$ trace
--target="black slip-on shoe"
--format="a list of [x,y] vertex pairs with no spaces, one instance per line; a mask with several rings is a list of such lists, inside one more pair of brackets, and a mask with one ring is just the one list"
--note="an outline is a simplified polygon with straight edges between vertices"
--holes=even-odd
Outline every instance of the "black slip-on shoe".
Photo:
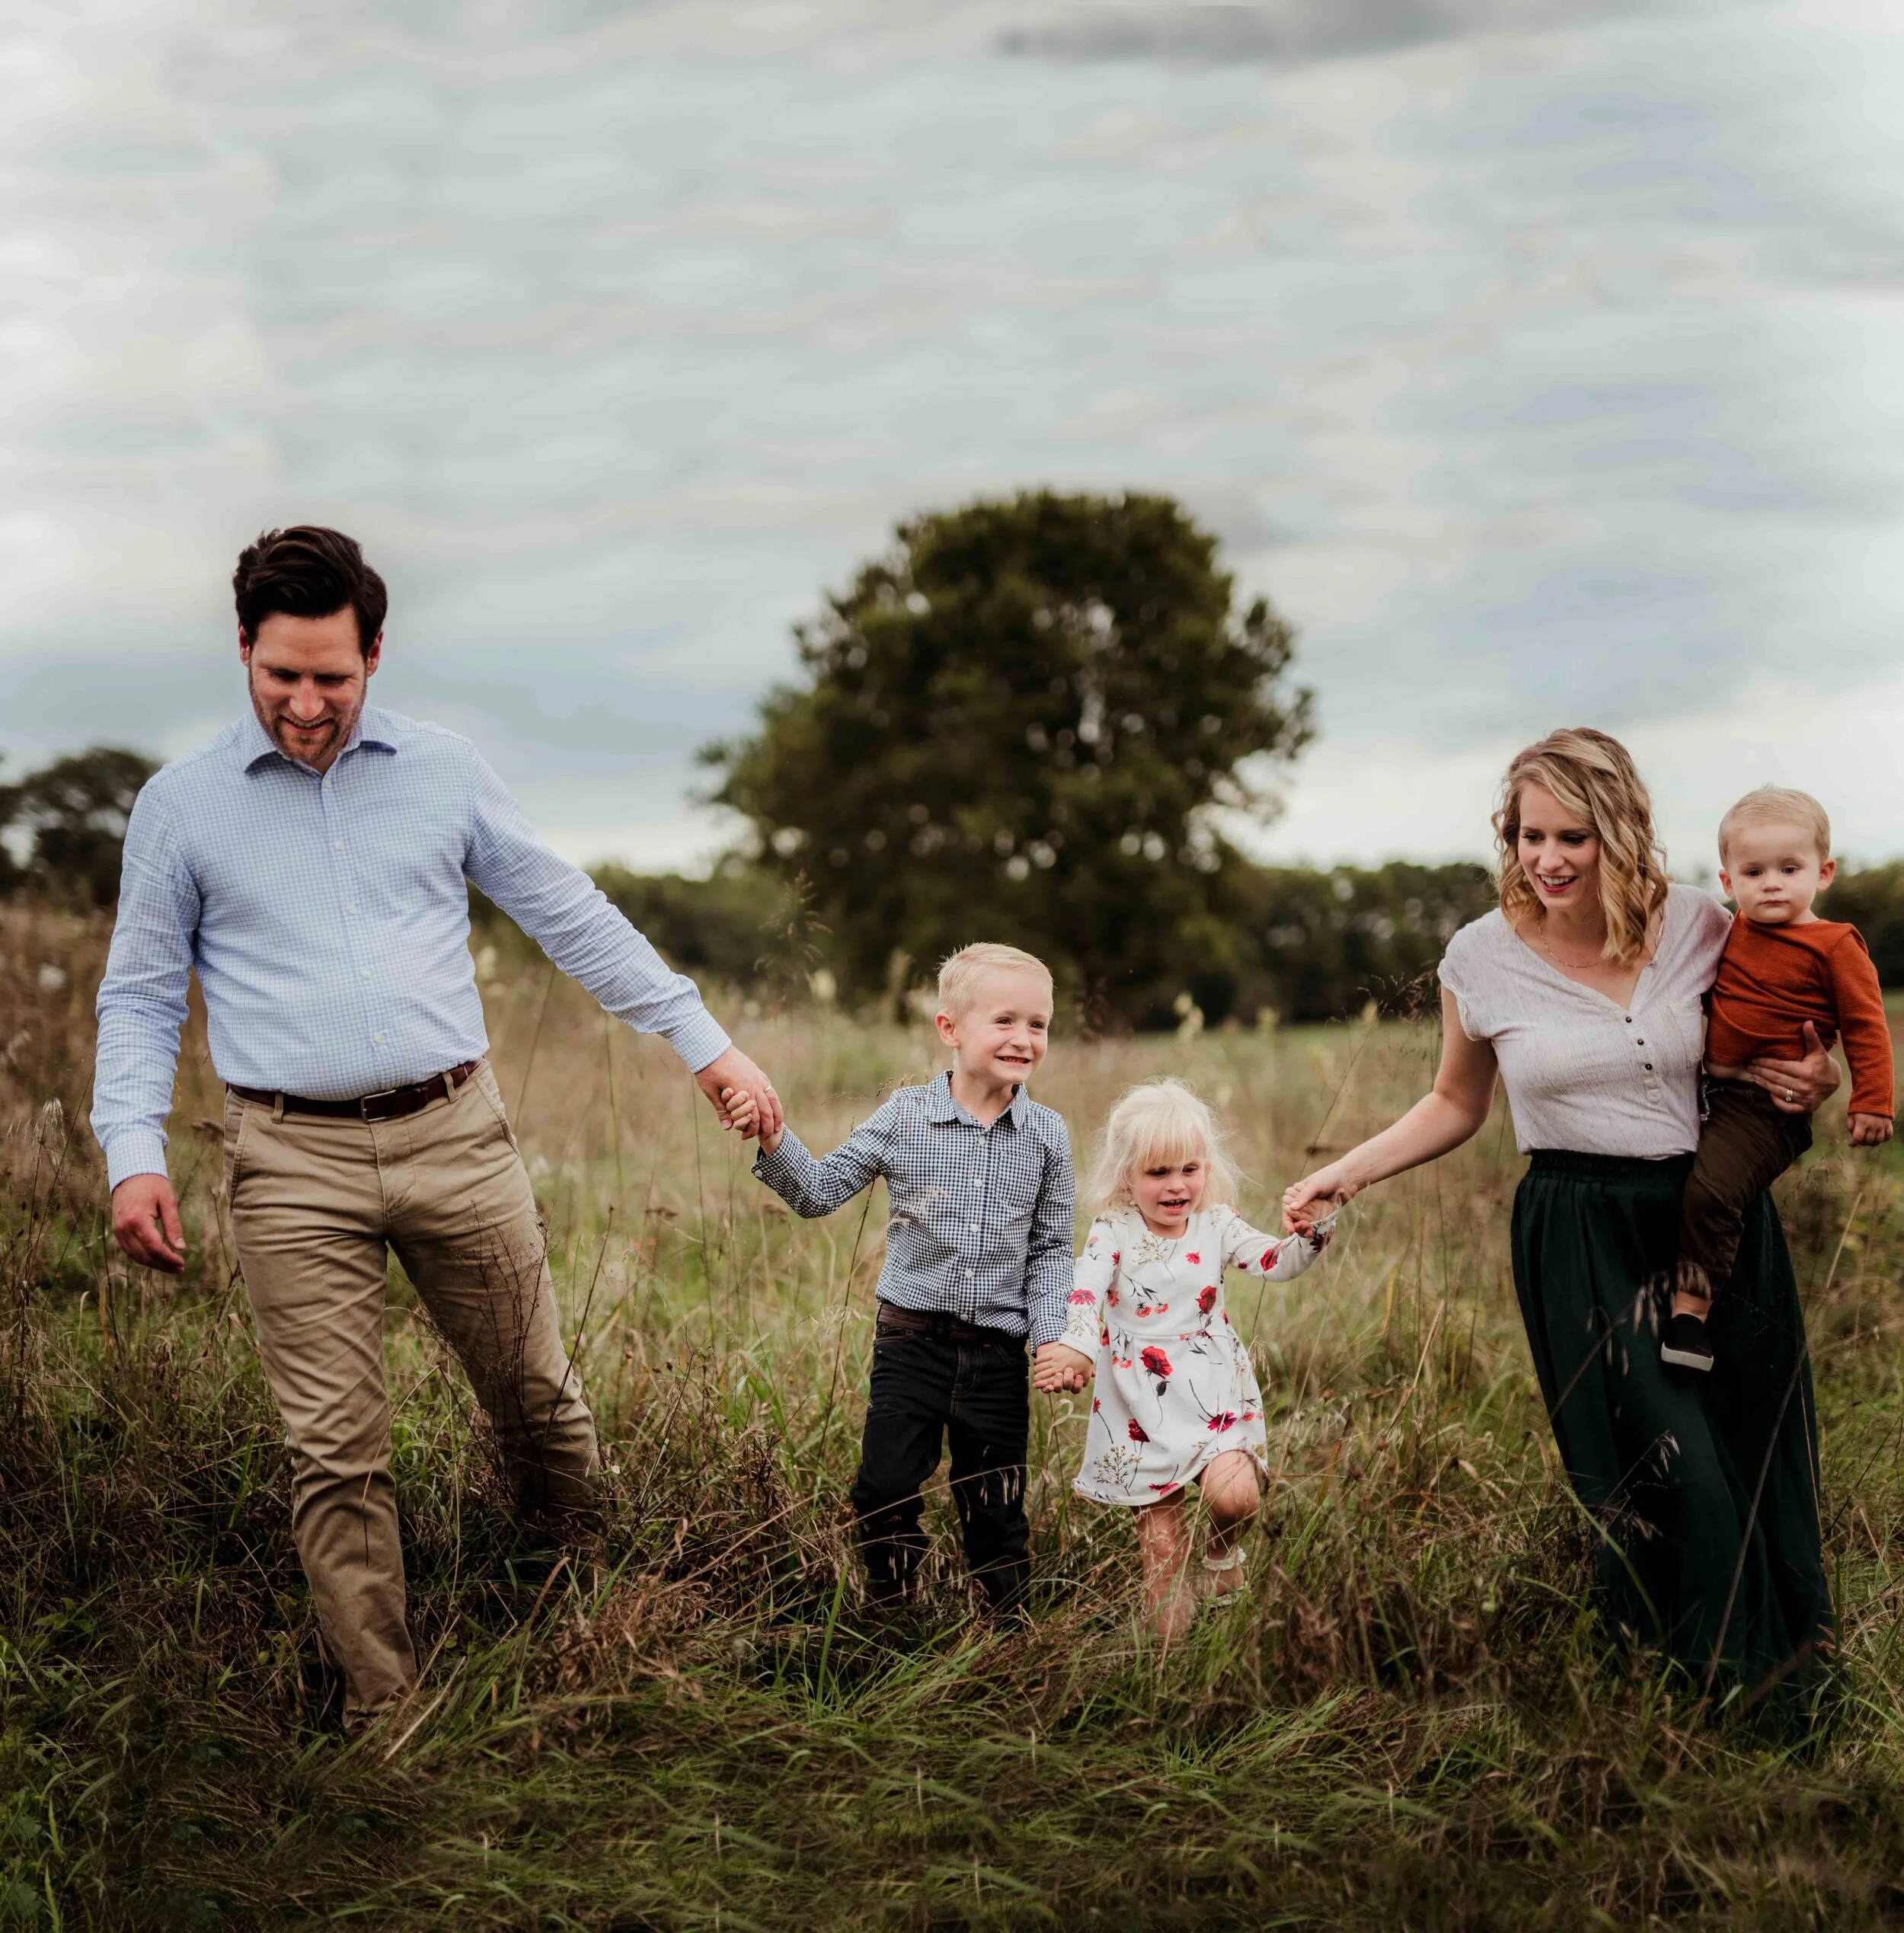
[[1662,1334],[1660,1356],[1663,1363],[1682,1369],[1701,1372],[1710,1372],[1714,1360],[1704,1321],[1698,1317],[1684,1313],[1671,1315]]

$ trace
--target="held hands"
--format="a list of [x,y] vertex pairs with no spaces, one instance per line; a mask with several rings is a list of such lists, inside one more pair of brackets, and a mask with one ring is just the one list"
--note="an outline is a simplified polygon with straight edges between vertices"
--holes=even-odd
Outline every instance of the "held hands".
[[1317,1171],[1286,1188],[1283,1197],[1283,1224],[1286,1233],[1307,1237],[1313,1234],[1318,1221],[1327,1219],[1360,1190],[1363,1184],[1351,1178],[1343,1164],[1337,1161]]
[[[760,1133],[763,1147],[771,1152],[784,1125],[781,1104],[769,1078],[740,1050],[731,1046],[695,1075],[695,1082],[719,1114],[724,1129],[739,1131],[744,1137]],[[752,1104],[749,1125],[743,1127],[734,1117],[728,1101],[730,1095],[743,1096]]]
[[112,1233],[120,1248],[134,1262],[168,1273],[182,1273],[185,1260],[185,1243],[175,1196],[168,1178],[162,1174],[147,1173],[126,1177],[112,1191]]
[[1048,1395],[1084,1389],[1094,1373],[1094,1358],[1059,1342],[1053,1341],[1040,1345],[1035,1353],[1031,1380],[1033,1388]]
[[1893,1123],[1891,1117],[1854,1112],[1850,1117],[1850,1142],[1854,1146],[1877,1146],[1889,1141],[1893,1135]]
[[761,1151],[769,1155],[775,1151],[782,1137],[783,1125],[778,1117],[778,1110],[775,1104],[776,1120],[772,1128],[764,1127],[760,1119],[760,1110],[752,1093],[743,1088],[724,1088],[716,1103],[723,1116],[724,1126],[740,1133],[745,1138],[759,1133]]

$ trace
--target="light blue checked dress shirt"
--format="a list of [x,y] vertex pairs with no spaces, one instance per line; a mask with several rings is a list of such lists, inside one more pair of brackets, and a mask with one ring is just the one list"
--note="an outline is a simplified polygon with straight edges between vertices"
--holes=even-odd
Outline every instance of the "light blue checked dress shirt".
[[789,1128],[773,1152],[759,1154],[752,1171],[803,1217],[827,1215],[880,1176],[890,1194],[886,1259],[876,1291],[880,1299],[909,1309],[947,1313],[1028,1340],[1033,1349],[1062,1334],[1072,1283],[1075,1181],[1064,1118],[1017,1089],[1010,1105],[986,1127],[952,1098],[949,1073],[942,1072],[928,1085],[899,1089],[830,1155],[816,1159]]
[[212,1062],[221,1078],[235,1085],[322,1099],[351,1098],[416,1082],[484,1054],[488,1043],[469,949],[467,880],[477,885],[618,1018],[666,1037],[692,1070],[706,1066],[730,1044],[689,979],[675,973],[585,875],[544,847],[498,778],[465,738],[442,728],[366,706],[340,755],[324,775],[285,757],[251,714],[155,775],[139,793],[127,829],[117,924],[97,1001],[97,1055],[92,1120],[113,1186],[131,1174],[165,1172],[166,1133],[190,967],[196,966],[206,1004]]

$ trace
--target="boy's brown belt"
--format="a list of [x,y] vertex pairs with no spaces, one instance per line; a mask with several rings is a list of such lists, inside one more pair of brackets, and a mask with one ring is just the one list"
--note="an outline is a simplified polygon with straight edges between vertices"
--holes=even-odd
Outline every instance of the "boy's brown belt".
[[275,1108],[281,1101],[284,1113],[376,1121],[401,1118],[418,1111],[436,1100],[450,1097],[482,1063],[479,1059],[469,1061],[421,1082],[349,1100],[321,1100],[250,1088],[227,1083],[228,1091],[249,1102]]
[[876,1328],[877,1334],[922,1337],[970,1347],[994,1347],[1023,1350],[1025,1338],[998,1328],[973,1324],[947,1312],[908,1309],[881,1299],[877,1304]]

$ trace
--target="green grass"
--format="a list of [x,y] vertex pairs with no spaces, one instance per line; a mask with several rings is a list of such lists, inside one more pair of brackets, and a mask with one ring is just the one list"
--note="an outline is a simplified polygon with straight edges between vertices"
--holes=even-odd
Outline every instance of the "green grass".
[[[522,1544],[510,1524],[467,1390],[393,1273],[388,1353],[423,1691],[396,1728],[346,1743],[288,1532],[287,1469],[217,1201],[216,1091],[193,1027],[173,1137],[195,1244],[183,1286],[124,1271],[102,1241],[103,1181],[82,1125],[101,931],[14,912],[0,940],[0,1923],[64,1927],[683,1928],[1872,1926],[1904,1922],[1904,1664],[1896,1634],[1904,1324],[1900,1158],[1853,1158],[1833,1121],[1783,1197],[1809,1308],[1824,1426],[1828,1551],[1843,1626],[1845,1703],[1822,1738],[1783,1755],[1702,1721],[1678,1688],[1607,1646],[1583,1593],[1586,1544],[1554,1460],[1507,1281],[1505,1216],[1519,1165],[1502,1123],[1450,1161],[1362,1198],[1326,1263],[1284,1292],[1231,1283],[1264,1382],[1278,1480],[1257,1541],[1254,1593],[1161,1658],[1135,1625],[1129,1522],[1072,1497],[1081,1401],[1038,1411],[1031,1489],[1038,1600],[1030,1630],[998,1631],[974,1616],[939,1496],[929,1600],[902,1631],[868,1619],[850,1561],[843,1499],[857,1453],[880,1230],[878,1206],[809,1225],[776,1211],[664,1050],[629,1039],[541,967],[510,966],[489,992],[498,1065],[551,1224],[561,1291],[613,1467],[602,1545],[564,1561]],[[1081,1149],[1124,1082],[1168,1068],[1188,1073],[1233,1122],[1257,1214],[1319,1145],[1350,1142],[1420,1090],[1436,1046],[1428,1030],[1391,1026],[1056,1046],[1040,1094],[1066,1113]],[[750,1028],[803,1133],[823,1144],[931,1056],[928,1038],[803,1012]]]

